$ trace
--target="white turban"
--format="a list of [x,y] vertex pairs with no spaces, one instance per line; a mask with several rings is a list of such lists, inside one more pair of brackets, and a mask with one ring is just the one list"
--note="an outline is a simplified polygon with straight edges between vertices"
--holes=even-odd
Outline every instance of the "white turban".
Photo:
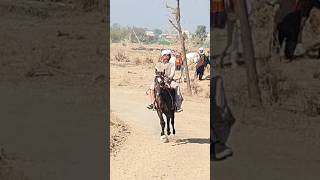
[[166,54],[170,54],[171,56],[171,50],[170,50],[166,49],[168,50],[164,50],[161,52],[161,56],[164,56]]

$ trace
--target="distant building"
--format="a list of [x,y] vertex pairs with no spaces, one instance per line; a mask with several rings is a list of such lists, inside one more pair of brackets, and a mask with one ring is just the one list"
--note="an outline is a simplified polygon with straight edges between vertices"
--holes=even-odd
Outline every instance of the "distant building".
[[155,33],[152,31],[145,31],[145,35],[151,37],[155,37]]
[[162,34],[161,33],[160,38],[162,38],[166,39],[170,41],[177,40],[178,39],[178,35],[174,34]]

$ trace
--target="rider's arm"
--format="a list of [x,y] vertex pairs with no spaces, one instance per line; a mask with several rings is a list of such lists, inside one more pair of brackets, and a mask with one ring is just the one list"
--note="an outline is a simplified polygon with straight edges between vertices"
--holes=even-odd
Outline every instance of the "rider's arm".
[[175,74],[175,67],[173,64],[171,67],[169,78],[172,79],[173,79],[173,78]]

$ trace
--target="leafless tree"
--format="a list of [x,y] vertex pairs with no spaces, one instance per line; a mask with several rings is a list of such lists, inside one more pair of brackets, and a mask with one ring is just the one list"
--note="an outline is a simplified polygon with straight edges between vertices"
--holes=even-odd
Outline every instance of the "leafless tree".
[[172,26],[178,31],[179,38],[181,46],[181,50],[183,61],[184,71],[181,72],[184,72],[186,76],[187,86],[187,93],[188,95],[192,95],[190,80],[189,73],[186,56],[185,41],[182,31],[181,25],[180,22],[181,17],[180,10],[180,0],[176,0],[177,4],[177,6],[176,7],[172,7],[167,4],[166,3],[166,7],[172,11],[173,18],[169,18],[169,21]]

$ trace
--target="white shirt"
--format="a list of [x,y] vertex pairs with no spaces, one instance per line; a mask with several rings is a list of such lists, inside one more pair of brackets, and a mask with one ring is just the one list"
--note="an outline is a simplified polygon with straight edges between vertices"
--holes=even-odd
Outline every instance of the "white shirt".
[[165,72],[165,76],[170,77],[168,78],[173,78],[175,74],[175,66],[174,64],[167,62],[169,63],[158,62],[155,67],[155,69],[159,72],[163,72],[163,71]]

